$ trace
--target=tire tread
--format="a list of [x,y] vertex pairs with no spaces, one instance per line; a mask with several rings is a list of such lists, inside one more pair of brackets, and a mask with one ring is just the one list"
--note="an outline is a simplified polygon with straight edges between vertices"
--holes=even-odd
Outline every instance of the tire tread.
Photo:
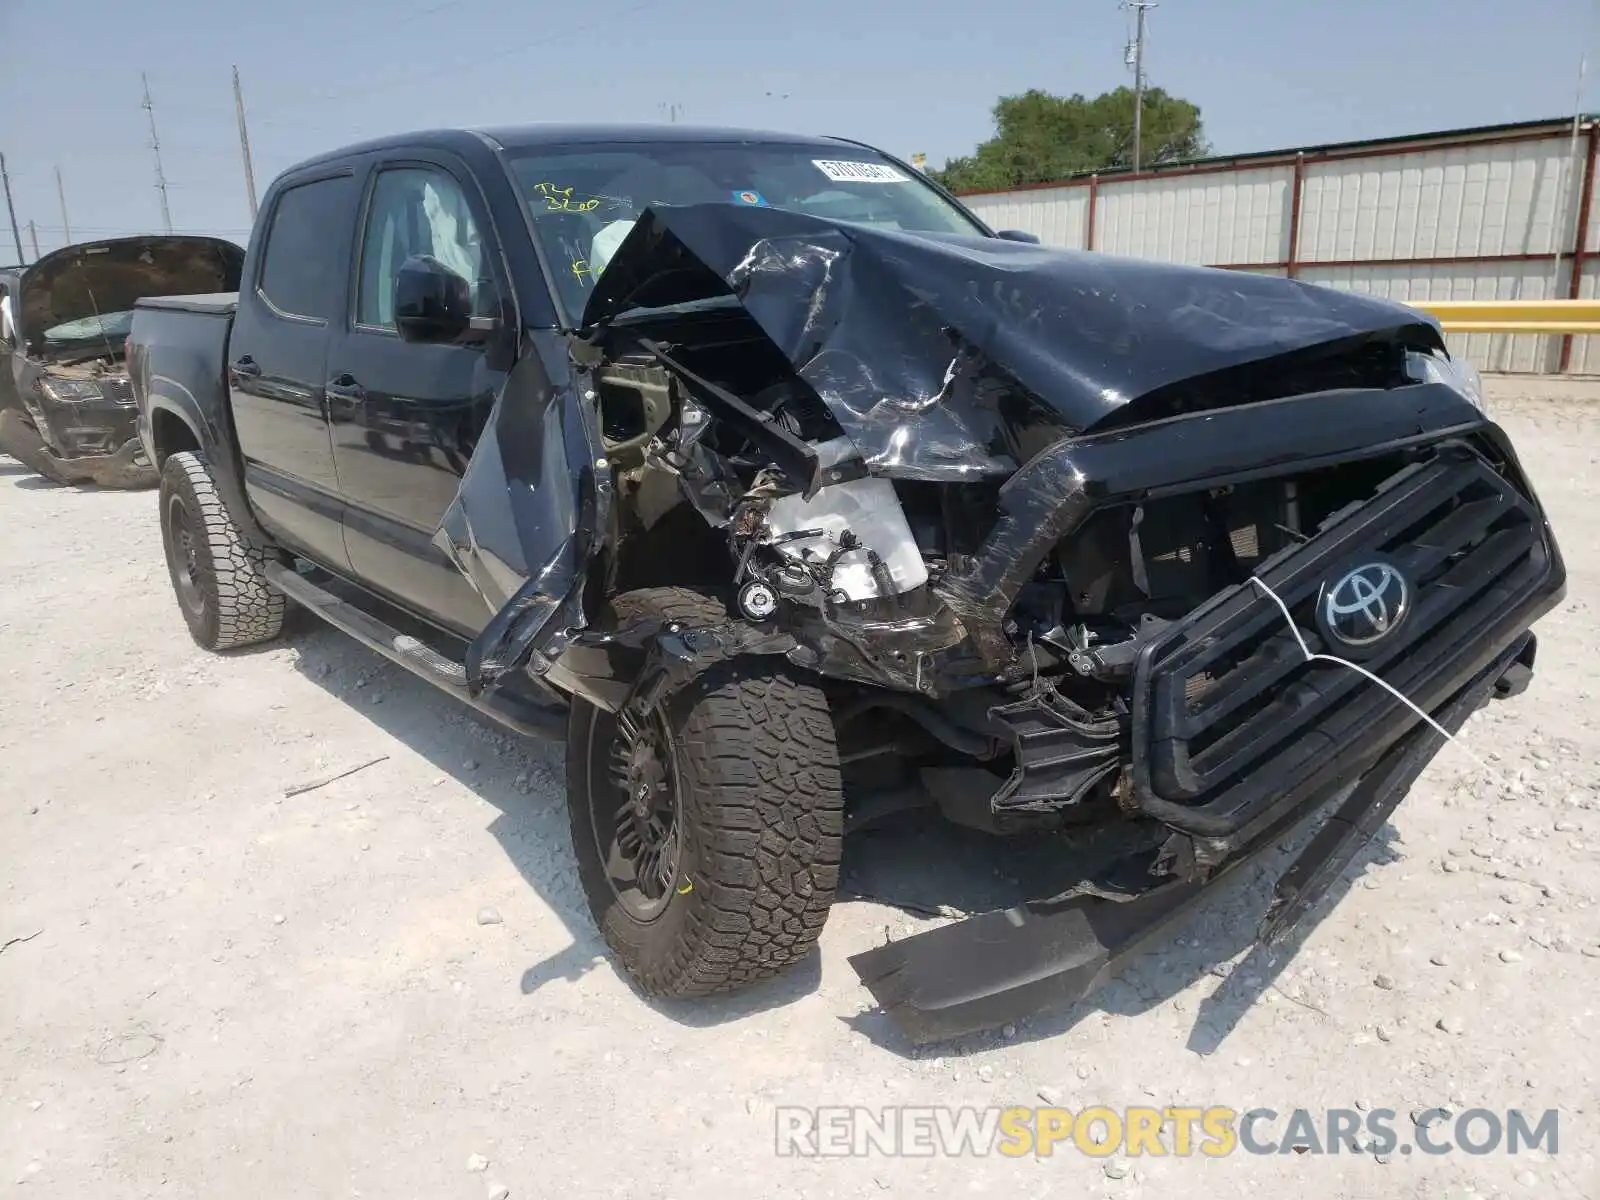
[[163,512],[170,489],[181,490],[201,522],[208,562],[201,564],[201,580],[210,602],[200,628],[189,622],[194,639],[206,649],[216,651],[240,648],[271,640],[281,633],[286,611],[287,598],[268,583],[264,570],[269,550],[239,530],[218,493],[205,455],[197,451],[182,451],[168,457],[162,471]]
[[[753,657],[720,664],[670,699],[667,709],[677,740],[681,812],[695,839],[698,861],[685,914],[666,953],[638,954],[632,938],[616,936],[620,907],[590,887],[590,903],[627,971],[648,994],[685,999],[745,988],[781,974],[809,955],[825,925],[837,886],[843,842],[843,802],[833,724],[825,694],[780,658]],[[622,594],[612,604],[619,622],[651,615],[692,625],[726,620],[726,608],[716,599],[683,588],[650,588]]]

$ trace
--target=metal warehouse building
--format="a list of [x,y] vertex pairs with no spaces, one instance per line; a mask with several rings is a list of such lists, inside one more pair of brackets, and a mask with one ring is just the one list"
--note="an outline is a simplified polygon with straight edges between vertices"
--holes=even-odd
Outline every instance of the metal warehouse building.
[[[1106,173],[1006,191],[963,194],[962,199],[993,228],[1027,229],[1050,245],[1271,274],[1408,301],[1591,298],[1600,294],[1600,221],[1595,220],[1598,124],[1584,117],[1575,140],[1570,118],[1192,161],[1138,173]],[[1600,337],[1478,334],[1452,337],[1453,348],[1487,371],[1600,373]]]

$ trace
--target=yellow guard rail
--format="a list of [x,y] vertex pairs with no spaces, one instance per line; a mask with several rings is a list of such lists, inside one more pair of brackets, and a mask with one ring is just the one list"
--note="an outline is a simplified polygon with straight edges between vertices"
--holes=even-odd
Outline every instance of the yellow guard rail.
[[1477,301],[1406,301],[1410,306],[1432,313],[1449,333],[1600,334],[1600,299],[1565,300]]

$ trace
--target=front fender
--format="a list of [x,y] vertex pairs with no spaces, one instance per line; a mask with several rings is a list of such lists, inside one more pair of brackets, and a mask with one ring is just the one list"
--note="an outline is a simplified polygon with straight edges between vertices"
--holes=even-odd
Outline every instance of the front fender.
[[550,654],[564,647],[562,639],[585,624],[581,603],[589,564],[605,542],[610,520],[611,474],[600,438],[589,371],[571,362],[564,337],[550,330],[529,335],[473,453],[457,494],[433,539],[480,594],[492,616],[466,654],[467,686],[476,695],[506,673],[527,665],[542,676]]

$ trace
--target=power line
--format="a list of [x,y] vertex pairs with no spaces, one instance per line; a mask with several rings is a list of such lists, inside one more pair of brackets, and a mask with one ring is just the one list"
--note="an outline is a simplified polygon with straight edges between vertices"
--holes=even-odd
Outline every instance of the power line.
[[[73,227],[80,233],[95,233],[113,235],[121,234],[150,236],[151,231],[146,226],[132,227],[81,226]],[[239,234],[249,234],[252,230],[247,227],[180,227],[170,231],[175,235],[210,235],[226,233]],[[67,232],[63,227],[38,222],[36,229],[45,232]]]

